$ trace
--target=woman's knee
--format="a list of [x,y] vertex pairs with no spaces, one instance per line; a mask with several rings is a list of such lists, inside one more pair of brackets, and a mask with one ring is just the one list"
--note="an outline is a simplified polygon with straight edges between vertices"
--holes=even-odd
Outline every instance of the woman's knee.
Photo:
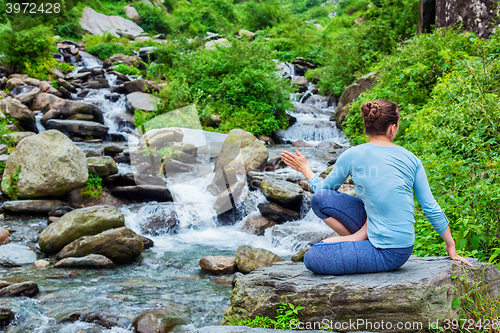
[[311,207],[314,213],[322,219],[325,219],[329,217],[329,216],[323,213],[322,212],[323,208],[329,204],[331,205],[331,199],[328,198],[332,196],[329,192],[333,191],[332,190],[322,189],[317,191],[312,195],[311,200]]

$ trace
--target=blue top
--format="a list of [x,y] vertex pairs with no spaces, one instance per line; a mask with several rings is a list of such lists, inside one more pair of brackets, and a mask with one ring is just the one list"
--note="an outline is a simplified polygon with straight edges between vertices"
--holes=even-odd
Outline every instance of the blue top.
[[413,190],[426,216],[439,235],[443,235],[447,228],[448,221],[443,211],[432,195],[422,162],[411,152],[400,146],[379,146],[366,143],[351,148],[340,155],[332,170],[324,180],[315,175],[307,182],[313,190],[326,189],[337,190],[350,174],[355,185],[354,187],[356,195],[363,201],[367,216],[367,230],[368,238],[373,245],[378,248],[400,248],[412,246],[414,242],[414,209]]

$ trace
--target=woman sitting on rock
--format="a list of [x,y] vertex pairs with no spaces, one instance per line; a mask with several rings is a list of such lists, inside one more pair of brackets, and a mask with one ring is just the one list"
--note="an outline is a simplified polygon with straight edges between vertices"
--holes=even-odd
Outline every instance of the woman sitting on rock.
[[[457,254],[446,216],[432,195],[422,162],[412,153],[402,147],[392,143],[398,131],[400,114],[396,104],[385,100],[378,100],[362,104],[361,110],[366,133],[370,138],[370,142],[352,147],[339,156],[332,171],[324,180],[313,174],[305,157],[296,151],[297,155],[286,151],[281,154],[284,162],[295,170],[302,172],[315,193],[310,200],[314,213],[318,216],[340,236],[327,238],[311,247],[304,257],[305,266],[314,273],[335,275],[389,271],[397,269],[405,263],[412,253],[414,241],[414,207],[413,190],[426,216],[434,228],[446,243],[445,247],[451,259],[460,261],[470,266],[469,262]],[[350,175],[355,185],[356,197],[336,191]]]

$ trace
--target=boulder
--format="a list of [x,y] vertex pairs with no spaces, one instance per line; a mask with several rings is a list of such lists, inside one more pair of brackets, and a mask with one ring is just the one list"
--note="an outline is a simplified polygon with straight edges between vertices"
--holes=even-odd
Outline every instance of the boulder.
[[173,232],[176,232],[177,228],[178,219],[177,215],[175,211],[172,211],[168,214],[162,212],[149,218],[147,223],[141,226],[141,231],[142,233],[154,236],[158,236]]
[[0,289],[0,298],[5,297],[19,297],[21,296],[32,297],[39,293],[39,289],[37,284],[31,281],[26,282],[11,284]]
[[43,116],[41,120],[41,123],[44,127],[47,126],[47,122],[51,119],[59,119],[61,115],[61,110],[51,109],[50,110],[46,112]]
[[159,102],[158,98],[152,95],[146,93],[140,92],[134,92],[127,95],[126,99],[130,109],[132,110],[151,111],[155,111],[155,105]]
[[12,311],[9,309],[2,307],[0,307],[0,329],[3,329],[7,327],[14,321],[16,314]]
[[187,316],[188,311],[186,307],[180,304],[171,303],[169,306],[161,308],[149,310],[141,314],[136,318],[134,320],[132,325],[134,329],[134,332],[141,333],[164,333],[171,332],[177,325],[185,325],[189,320]]
[[13,78],[8,79],[5,86],[8,90],[12,90],[19,86],[23,85],[24,83],[24,81],[20,78],[13,77]]
[[19,121],[19,123],[23,128],[23,129],[28,131],[37,132],[35,121],[35,117],[32,111],[18,100],[14,98],[8,97],[0,100],[0,108],[3,113]]
[[246,188],[247,182],[246,184],[246,179],[243,179],[233,184],[227,189],[219,194],[215,200],[213,207],[215,211],[216,211],[218,215],[228,211],[234,208],[243,202],[245,195],[244,195]]
[[29,247],[16,243],[8,243],[10,244],[0,245],[0,266],[9,267],[14,267],[33,263],[37,260],[37,256]]
[[51,119],[46,122],[46,127],[49,129],[55,129],[59,131],[78,136],[83,137],[91,136],[95,138],[100,138],[108,134],[108,127],[99,123],[93,121],[71,120],[65,120]]
[[2,227],[0,227],[0,245],[4,244],[9,236],[10,236],[10,232],[6,229]]
[[85,208],[76,209],[66,214],[43,230],[39,238],[40,249],[46,253],[56,253],[62,249],[67,245],[83,236],[88,236],[95,235],[110,229],[123,227],[125,219],[123,215],[118,208],[110,206],[94,206]]
[[129,263],[135,260],[142,252],[144,248],[144,244],[141,237],[131,230],[125,227],[112,229],[93,236],[85,236],[78,239],[65,246],[56,256],[57,260],[70,257],[83,257],[92,254],[100,254],[105,256],[117,264]]
[[146,80],[142,79],[137,79],[137,80],[125,82],[124,86],[128,93],[140,92],[147,93],[157,92],[160,90],[157,84],[153,81]]
[[26,105],[26,104],[30,104],[36,97],[40,92],[40,89],[36,87],[24,93],[20,94],[14,97],[22,103]]
[[111,194],[115,196],[137,202],[155,201],[161,202],[174,201],[170,192],[165,186],[151,185],[137,185],[133,186],[118,186],[111,189]]
[[299,212],[301,207],[303,190],[298,184],[294,183],[275,177],[269,176],[265,176],[261,184],[263,191],[264,196],[270,201],[278,204],[286,208],[292,209]]
[[242,230],[256,235],[264,235],[266,229],[276,225],[276,222],[275,222],[268,218],[263,216],[260,214],[250,214],[246,219],[242,228]]
[[4,144],[0,144],[0,155],[7,154],[8,154],[8,146]]
[[4,202],[3,207],[4,211],[11,213],[24,214],[46,214],[52,210],[58,207],[65,206],[66,204],[59,200],[15,200],[13,201],[8,201]]
[[103,177],[118,173],[118,169],[116,164],[112,157],[108,156],[102,156],[98,157],[91,157],[87,158],[88,170],[89,174],[94,174]]
[[109,67],[115,63],[124,64],[133,67],[139,67],[141,60],[138,56],[132,55],[116,54],[106,59],[103,64],[104,68],[105,68]]
[[116,266],[111,260],[106,257],[102,255],[96,254],[91,254],[84,257],[71,257],[65,258],[55,263],[54,267],[59,268],[108,268]]
[[61,110],[61,116],[64,118],[69,118],[76,115],[81,114],[92,116],[93,121],[104,125],[104,118],[101,110],[96,106],[91,104],[83,103],[73,102],[71,103],[66,103]]
[[217,275],[222,274],[232,274],[236,271],[237,267],[235,260],[235,257],[213,256],[207,256],[200,259],[199,264],[202,270],[208,273]]
[[307,79],[305,77],[301,76],[297,76],[292,79],[292,85],[297,87],[299,92],[302,93],[306,91],[309,83]]
[[[261,170],[265,167],[269,153],[265,145],[252,134],[240,129],[233,129],[225,139],[215,164],[214,172],[216,172],[229,164],[239,173],[240,170],[246,171],[247,173],[254,170]],[[242,167],[237,157],[241,154],[244,164]]]
[[300,261],[303,262],[304,260],[304,256],[306,252],[311,248],[309,247],[307,247],[300,250],[291,257],[291,261],[296,262]]
[[37,95],[32,104],[32,110],[39,110],[45,113],[50,109],[59,110],[63,108],[67,101],[52,94],[43,92]]
[[110,33],[118,37],[121,35],[126,36],[131,36],[134,38],[145,31],[142,28],[132,21],[118,16],[107,16],[97,12],[91,8],[85,7],[83,10],[83,14],[80,20],[81,27],[86,31],[94,35],[101,35],[106,32]]
[[35,135],[37,133],[31,132],[12,132],[14,133],[5,134],[3,137],[8,141],[16,145],[22,140],[27,137]]
[[134,21],[135,23],[140,24],[142,23],[142,20],[137,11],[133,6],[129,4],[124,7],[125,11],[125,15],[130,19]]
[[46,260],[41,259],[39,260],[38,260],[33,263],[34,267],[38,268],[42,268],[46,267],[50,265],[50,262]]
[[[42,196],[54,196],[63,195],[77,188],[84,186],[88,178],[88,171],[86,158],[83,152],[68,138],[58,131],[48,130],[40,134],[28,137],[21,141],[12,152],[6,164],[2,184],[2,191],[10,196],[16,195],[20,198],[34,198]],[[18,177],[15,187],[12,186],[12,176],[17,173]]]
[[[40,88],[42,94],[43,93],[47,93],[45,94],[51,95],[55,97],[62,97],[62,93],[51,85],[50,83],[46,81],[41,81],[38,87]],[[34,110],[37,109],[32,106]]]
[[205,45],[204,45],[207,50],[214,49],[218,46],[231,47],[231,43],[225,38],[219,38],[221,39],[211,40],[205,43]]
[[256,248],[246,245],[239,247],[236,252],[236,256],[235,261],[240,272],[247,274],[254,270],[258,268],[265,267],[269,266],[276,262],[283,261],[285,260],[270,251],[264,249]]
[[241,37],[245,37],[250,39],[250,40],[254,39],[255,35],[255,33],[245,29],[240,29],[240,32],[239,30],[238,35]]
[[277,223],[283,223],[289,221],[300,220],[300,213],[296,211],[285,208],[273,203],[261,203],[257,205],[261,215],[266,217]]
[[182,130],[176,127],[171,127],[169,128],[155,129],[147,131],[140,139],[139,144],[142,148],[148,146],[148,147],[161,149],[172,145],[172,142],[178,142],[180,143],[183,139],[183,134]]
[[[459,279],[452,279],[451,275],[463,275],[467,281],[481,281],[483,295],[497,299],[499,291],[499,270],[491,263],[482,263],[475,259],[467,259],[475,266],[470,270],[462,264],[458,264],[447,257],[430,257],[420,258],[413,256],[397,271],[368,274],[356,274],[337,276],[325,276],[308,271],[303,263],[282,262],[253,272],[237,280],[236,286],[231,297],[231,306],[225,313],[223,324],[231,320],[238,320],[260,316],[273,315],[283,302],[305,307],[299,313],[300,320],[305,323],[321,322],[325,318],[344,325],[350,322],[362,322],[351,330],[358,331],[368,330],[387,331],[387,323],[392,323],[391,332],[402,332],[427,330],[429,324],[438,321],[442,324],[444,319],[458,319],[457,309],[451,309],[453,297],[456,297],[455,288],[463,287]],[[422,324],[421,328],[405,329],[394,329],[397,322]],[[384,329],[376,329],[366,324],[385,323]]]
[[351,104],[356,101],[360,94],[364,92],[373,86],[376,82],[380,75],[376,72],[372,72],[355,81],[355,82],[347,87],[342,94],[340,98],[336,109],[333,118],[338,126],[341,127],[345,118],[349,111]]
[[298,140],[296,141],[291,145],[294,147],[312,147],[312,145],[308,144],[306,141],[302,140]]
[[318,149],[331,150],[336,149],[340,149],[343,147],[338,144],[334,142],[325,141],[321,141],[316,147]]

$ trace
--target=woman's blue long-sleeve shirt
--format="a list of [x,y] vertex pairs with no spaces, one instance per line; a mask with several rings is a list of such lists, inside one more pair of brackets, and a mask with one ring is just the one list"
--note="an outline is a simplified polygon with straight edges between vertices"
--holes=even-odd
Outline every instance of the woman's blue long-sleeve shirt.
[[432,195],[422,162],[413,154],[401,146],[379,146],[366,143],[351,148],[340,155],[329,175],[323,180],[316,175],[311,178],[308,183],[313,190],[326,189],[337,190],[350,174],[355,186],[355,194],[363,201],[367,216],[367,230],[368,238],[373,245],[378,248],[400,248],[412,246],[414,242],[414,223],[415,225],[413,190],[426,216],[438,234],[443,235],[447,228],[448,221],[443,211]]

